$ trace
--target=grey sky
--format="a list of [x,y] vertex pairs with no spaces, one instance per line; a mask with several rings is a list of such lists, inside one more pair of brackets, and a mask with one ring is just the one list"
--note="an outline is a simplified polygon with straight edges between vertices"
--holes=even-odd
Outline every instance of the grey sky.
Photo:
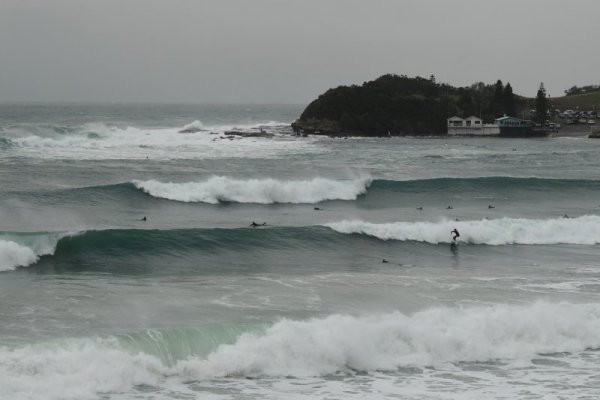
[[385,73],[428,76],[434,73],[439,80],[455,85],[465,85],[478,81],[493,83],[498,78],[511,83],[516,93],[533,96],[542,80],[551,95],[559,95],[571,85],[600,84],[600,27],[600,1],[592,0],[206,0],[0,0],[0,101],[266,102],[306,103],[328,88],[342,84],[359,84]]

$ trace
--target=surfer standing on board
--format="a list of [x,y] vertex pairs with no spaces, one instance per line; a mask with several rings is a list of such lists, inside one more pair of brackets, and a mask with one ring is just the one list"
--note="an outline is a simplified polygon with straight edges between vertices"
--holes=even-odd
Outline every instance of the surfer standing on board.
[[452,239],[455,244],[457,239],[460,235],[456,228],[452,231],[451,230],[451,234],[453,234],[453,235]]

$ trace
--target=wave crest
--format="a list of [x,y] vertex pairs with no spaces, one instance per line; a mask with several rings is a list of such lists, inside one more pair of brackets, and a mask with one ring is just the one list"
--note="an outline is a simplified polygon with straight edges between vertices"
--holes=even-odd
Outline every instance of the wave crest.
[[31,265],[37,262],[40,256],[54,254],[57,244],[61,238],[72,235],[67,233],[52,233],[50,234],[0,234],[0,271],[4,271],[13,270],[18,267],[23,267]]
[[192,133],[205,130],[204,124],[199,120],[196,120],[182,127],[179,131],[181,133]]
[[223,377],[286,376],[306,377],[343,373],[389,371],[404,367],[443,366],[448,363],[523,360],[530,360],[540,354],[571,353],[600,348],[600,304],[578,304],[538,302],[530,305],[504,305],[462,308],[436,307],[409,315],[397,312],[374,316],[359,317],[338,315],[304,321],[282,320],[261,332],[252,331],[241,334],[234,342],[226,338],[200,335],[195,340],[221,343],[208,356],[192,352],[171,363],[161,357],[160,351],[169,351],[182,346],[178,340],[169,341],[165,335],[151,335],[158,353],[148,351],[147,338],[139,338],[139,342],[112,337],[104,338],[72,339],[11,349],[0,347],[0,387],[8,399],[27,393],[31,399],[66,399],[95,398],[101,394],[126,392],[137,385],[156,385],[168,378],[182,382]]
[[365,193],[371,182],[371,178],[366,178],[343,181],[321,178],[315,178],[308,180],[285,181],[270,178],[241,180],[222,176],[214,176],[202,182],[174,183],[165,183],[153,180],[143,181],[132,181],[135,186],[152,196],[184,202],[201,202],[215,204],[222,202],[255,203],[261,204],[284,203],[316,203],[328,200],[354,200],[360,195]]
[[438,244],[451,242],[451,230],[456,228],[460,233],[459,242],[492,245],[522,244],[531,245],[554,244],[574,244],[589,245],[600,244],[600,216],[590,215],[574,218],[536,219],[512,218],[503,218],[491,220],[463,221],[419,222],[401,222],[377,224],[357,220],[353,221],[341,221],[324,225],[340,233],[351,234],[363,234],[385,240],[416,241]]
[[600,337],[596,334],[600,328],[600,305],[583,305],[536,303],[528,306],[511,306],[475,307],[466,309],[450,308],[435,308],[409,315],[398,312],[379,316],[359,317],[335,315],[322,319],[303,321],[282,320],[271,327],[263,334],[249,333],[241,335],[235,344],[222,345],[205,359],[189,359],[176,365],[180,375],[195,378],[213,376],[317,376],[340,372],[394,370],[400,367],[437,365],[450,362],[485,361],[500,359],[527,359],[541,353],[571,352],[600,347]]

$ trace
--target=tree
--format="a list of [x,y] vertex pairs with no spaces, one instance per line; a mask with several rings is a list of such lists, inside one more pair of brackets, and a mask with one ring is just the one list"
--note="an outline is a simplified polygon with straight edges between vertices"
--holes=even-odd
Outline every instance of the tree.
[[503,96],[504,110],[505,114],[515,116],[516,112],[515,102],[515,98],[511,85],[507,81],[507,83],[504,89]]
[[498,79],[495,85],[494,90],[494,100],[496,104],[501,105],[502,105],[503,102],[504,88],[502,81]]
[[539,123],[542,124],[546,121],[546,118],[548,110],[548,100],[546,96],[546,91],[543,82],[541,82],[537,93],[536,100],[536,118]]

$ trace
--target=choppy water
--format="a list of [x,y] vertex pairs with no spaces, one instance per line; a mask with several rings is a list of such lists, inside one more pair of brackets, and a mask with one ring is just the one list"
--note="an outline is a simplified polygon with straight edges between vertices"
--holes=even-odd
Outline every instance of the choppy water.
[[[4,105],[0,106],[0,398],[13,399],[365,399],[506,399],[593,399],[600,389],[600,141],[581,139],[341,139],[291,136],[285,126],[300,114],[300,106]],[[225,131],[236,130],[258,132],[263,128],[273,137],[226,136]],[[460,230],[459,247],[450,249],[451,229]],[[250,228],[253,221],[267,226]]]

